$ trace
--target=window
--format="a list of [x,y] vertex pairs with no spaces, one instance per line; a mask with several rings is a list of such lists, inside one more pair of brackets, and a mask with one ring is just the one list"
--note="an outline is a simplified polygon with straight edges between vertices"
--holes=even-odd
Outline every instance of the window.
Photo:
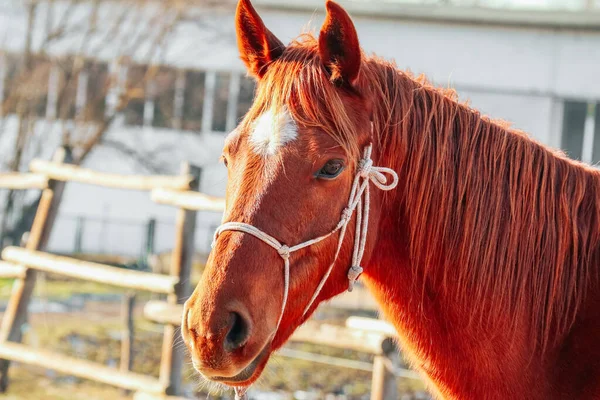
[[596,102],[594,109],[595,114],[594,117],[594,129],[593,139],[592,163],[600,163],[600,102]]
[[204,104],[206,73],[198,71],[187,71],[185,77],[185,84],[183,108],[183,129],[195,131],[200,131],[202,126],[202,113]]
[[48,89],[51,66],[50,60],[45,57],[38,55],[32,55],[29,70],[25,72],[22,57],[10,54],[0,55],[0,79],[2,79],[1,90],[2,115],[15,114],[17,111],[18,104],[21,98],[27,108],[23,112],[40,117],[45,117],[48,98]]
[[[189,131],[225,132],[233,127],[247,111],[253,102],[255,86],[255,81],[230,72],[185,71],[169,67],[132,64],[123,68],[119,80],[125,83],[119,84],[127,94],[127,103],[122,110],[125,124],[131,126],[146,126]],[[73,77],[71,73],[73,63],[72,59],[64,59],[60,64],[59,73],[51,70],[51,95],[48,102],[48,109],[59,108],[58,117],[65,119],[76,117],[88,121],[102,121],[115,101],[111,95],[111,69],[107,64],[88,60],[79,77]],[[61,90],[52,90],[55,85],[65,92],[62,96],[52,94]],[[54,97],[62,101],[61,105],[53,106],[57,102]],[[60,75],[60,79],[52,79],[53,75]],[[54,81],[61,81],[58,86]]]
[[5,84],[6,62],[6,57],[4,53],[0,51],[0,116],[3,115],[2,108],[3,110],[3,105],[5,98]]
[[4,111],[5,105],[6,100],[7,102],[7,92],[8,94],[7,86],[8,82],[6,77],[8,65],[7,55],[3,52],[0,52],[0,117],[5,115]]
[[87,121],[103,121],[106,110],[106,99],[109,86],[109,72],[108,65],[104,63],[94,62],[90,62],[86,64],[87,82],[87,86],[84,113],[83,118]]
[[141,126],[144,122],[144,107],[146,95],[146,91],[145,78],[147,70],[147,66],[133,65],[128,68],[127,75],[126,90],[129,100],[124,110],[124,114],[125,124]]
[[570,158],[580,160],[592,164],[600,162],[600,103],[580,101],[565,101],[562,131],[562,143],[561,147],[566,151]]
[[71,120],[75,118],[76,113],[77,91],[78,77],[74,70],[74,66],[75,60],[70,57],[66,57],[57,60],[56,64],[59,72],[58,78],[57,111],[57,118],[64,120]]
[[239,123],[244,116],[247,112],[251,106],[254,98],[255,84],[255,80],[247,77],[243,77],[240,82],[240,89],[238,98],[236,119]]
[[212,130],[218,132],[225,132],[227,125],[227,108],[229,93],[229,88],[231,76],[230,72],[219,72],[216,74],[215,93],[213,107],[213,113]]
[[30,69],[28,73],[28,77],[22,87],[24,91],[21,95],[25,96],[25,100],[29,106],[29,111],[31,114],[42,118],[46,116],[46,112],[48,96],[48,87],[51,68],[51,63],[49,59],[43,56],[35,55],[31,59]]
[[176,127],[174,108],[175,90],[177,75],[177,71],[172,68],[161,67],[152,79],[152,97],[154,100],[154,110],[152,126],[172,129]]
[[587,110],[587,102],[567,101],[564,105],[563,130],[562,148],[566,151],[570,158],[577,159],[581,159],[583,143],[583,136]]
[[13,54],[5,54],[3,60],[3,73],[2,75],[3,79],[2,110],[2,115],[7,115],[16,113],[16,89],[18,85],[17,79],[19,78],[20,70],[21,57]]

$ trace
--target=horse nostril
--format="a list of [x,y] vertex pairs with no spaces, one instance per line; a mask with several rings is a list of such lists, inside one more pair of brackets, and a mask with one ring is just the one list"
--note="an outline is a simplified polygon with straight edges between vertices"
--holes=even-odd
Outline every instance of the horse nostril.
[[224,347],[226,351],[230,352],[235,350],[243,346],[247,341],[249,333],[249,325],[241,315],[235,312],[230,312],[230,328],[225,338],[224,343]]

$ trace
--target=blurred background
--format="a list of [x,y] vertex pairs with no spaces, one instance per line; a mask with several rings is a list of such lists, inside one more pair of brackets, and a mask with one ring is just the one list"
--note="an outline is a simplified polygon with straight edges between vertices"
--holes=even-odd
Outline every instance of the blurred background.
[[[245,113],[253,100],[254,83],[238,58],[233,19],[235,1],[226,0],[0,0],[0,172],[26,172],[33,158],[49,160],[61,145],[72,149],[74,164],[97,171],[126,175],[179,175],[181,162],[188,161],[201,168],[199,191],[214,196],[224,196],[226,169],[218,162],[224,139]],[[354,19],[364,51],[395,60],[400,68],[426,74],[436,85],[456,88],[460,98],[485,114],[508,121],[541,142],[566,151],[573,158],[592,164],[600,161],[600,0],[339,0]],[[119,366],[125,304],[132,303],[135,333],[132,370],[157,376],[163,327],[142,317],[144,302],[161,298],[145,292],[133,297],[126,289],[44,275],[38,277],[23,340],[34,347],[52,349],[111,366]],[[176,235],[176,209],[152,201],[148,193],[68,182],[46,249],[50,252],[137,270],[167,273]],[[255,388],[255,398],[322,398],[359,399],[372,397],[371,381],[377,354],[324,346],[299,340],[284,350]],[[132,394],[91,382],[59,375],[49,369],[17,364],[11,370],[12,382],[5,399],[104,399],[131,398]],[[255,5],[268,27],[285,43],[307,30],[317,32],[323,20],[324,2],[313,0],[254,0]],[[0,246],[18,245],[31,227],[40,198],[40,190],[0,190]],[[363,289],[321,308],[314,320],[349,329],[361,325],[360,318],[349,324],[348,317],[377,318],[377,307]],[[218,211],[198,211],[196,219],[192,283],[199,278],[215,227],[222,217]],[[423,383],[409,372],[401,359],[393,359],[397,399],[428,399]],[[231,395],[200,383],[187,365],[181,395],[201,398]],[[3,278],[0,282],[0,309],[6,309],[14,280]],[[387,336],[385,327],[370,330]]]

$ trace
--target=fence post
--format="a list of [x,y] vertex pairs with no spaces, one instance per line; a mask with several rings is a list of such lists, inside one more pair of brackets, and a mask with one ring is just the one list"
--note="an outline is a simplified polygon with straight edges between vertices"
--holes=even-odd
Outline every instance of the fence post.
[[76,220],[76,228],[75,237],[74,250],[74,254],[81,254],[82,252],[83,235],[84,229],[84,217],[80,216],[78,216]]
[[[194,241],[196,221],[196,211],[181,209],[177,210],[175,243],[173,250],[170,269],[170,275],[178,277],[179,281],[174,294],[168,295],[167,301],[171,304],[183,304],[190,295],[192,289],[190,283],[191,270],[194,254]],[[180,340],[180,330],[179,326],[167,324],[164,329],[164,335],[159,379],[166,388],[167,395],[179,395],[181,391],[181,374],[185,355],[184,346],[176,345],[176,341]],[[195,178],[189,187],[190,191],[199,191],[201,169],[193,166],[188,163],[182,163],[181,174],[191,174]]]
[[375,354],[373,368],[371,394],[370,400],[394,400],[398,398],[396,380],[396,376],[393,370],[394,366],[391,357],[397,353],[397,349],[393,341],[389,337],[381,343],[382,350],[381,354],[376,355]]
[[[145,263],[149,266],[149,257],[154,254],[155,250],[155,240],[156,222],[156,218],[150,218],[147,223],[145,233],[146,231],[146,236],[143,251],[142,258]],[[154,270],[151,272],[160,272]]]
[[370,400],[393,400],[397,398],[396,381],[396,377],[389,369],[387,365],[390,360],[386,360],[386,355],[376,355],[374,360],[372,380],[371,396]]
[[[136,297],[134,292],[128,292],[123,295],[121,311],[122,319],[121,351],[120,368],[121,371],[126,372],[131,371],[133,364],[134,350],[133,346],[134,340],[134,321],[133,316]],[[130,391],[124,390],[124,394],[126,395],[130,394]]]
[[[20,342],[22,338],[22,327],[27,321],[27,311],[29,303],[35,284],[36,272],[32,269],[27,269],[25,278],[17,279],[13,285],[11,296],[0,327],[0,342],[11,341]],[[52,227],[57,215],[59,206],[66,182],[50,180],[47,188],[43,190],[31,229],[27,239],[26,248],[30,250],[39,250],[45,248],[49,239]],[[0,392],[5,392],[8,386],[8,373],[10,360],[0,360]],[[59,148],[53,157],[53,161],[59,163],[72,163],[72,156],[70,150],[65,148]]]

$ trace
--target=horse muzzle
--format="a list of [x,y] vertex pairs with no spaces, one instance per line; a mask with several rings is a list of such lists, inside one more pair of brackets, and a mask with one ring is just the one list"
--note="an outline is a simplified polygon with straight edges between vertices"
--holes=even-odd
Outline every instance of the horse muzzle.
[[252,383],[261,373],[270,353],[272,336],[261,340],[262,334],[253,339],[252,333],[256,331],[253,327],[253,322],[249,313],[237,302],[230,307],[224,307],[224,311],[220,313],[205,314],[195,305],[193,296],[184,306],[184,310],[181,328],[182,337],[189,350],[194,368],[204,377],[209,380],[235,386],[239,386]]

